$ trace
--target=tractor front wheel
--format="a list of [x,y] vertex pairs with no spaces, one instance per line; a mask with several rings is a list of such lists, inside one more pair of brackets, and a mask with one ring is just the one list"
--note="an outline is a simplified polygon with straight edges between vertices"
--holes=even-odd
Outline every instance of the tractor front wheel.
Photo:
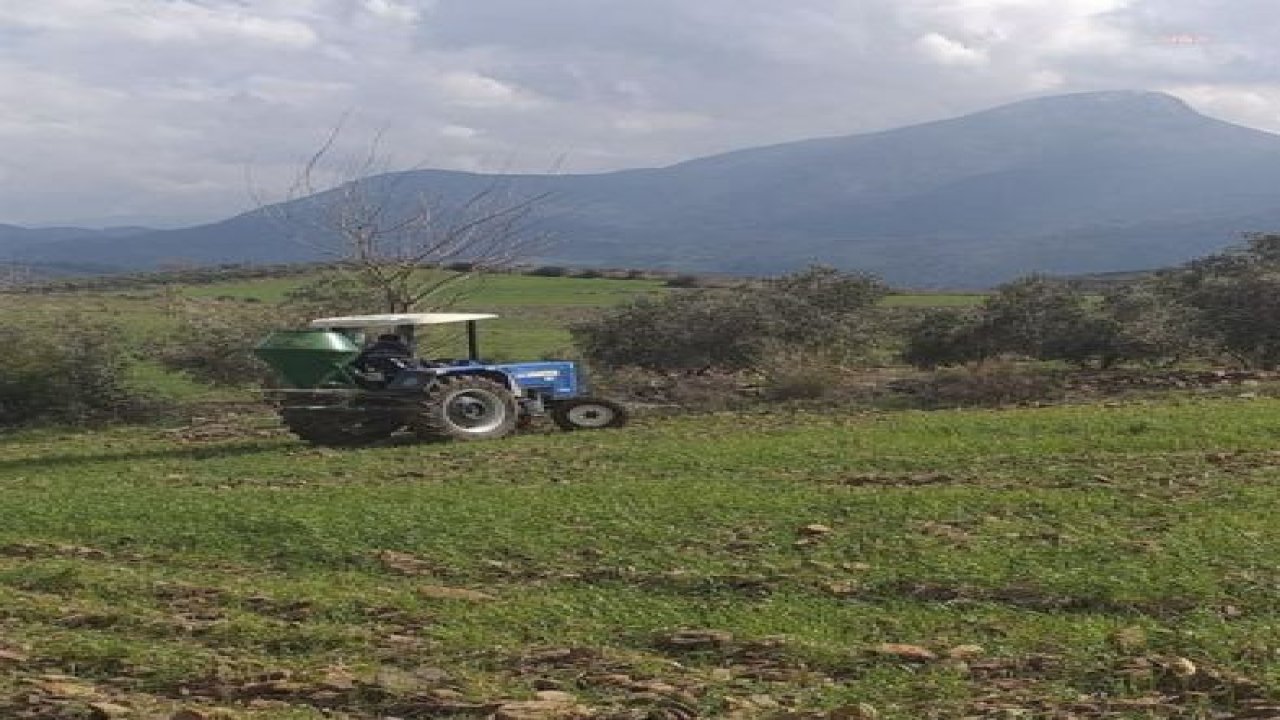
[[628,412],[621,404],[605,399],[585,397],[557,402],[550,409],[551,418],[560,429],[567,431],[590,429],[618,428],[624,426],[630,417]]
[[369,444],[388,438],[403,426],[403,420],[353,411],[335,410],[316,410],[285,407],[280,410],[281,419],[290,432],[305,442],[319,446],[351,447]]
[[518,417],[517,401],[511,391],[499,382],[481,376],[462,376],[445,379],[436,387],[427,393],[422,409],[414,419],[413,426],[415,433],[425,439],[483,440],[500,438],[512,434],[516,428]]

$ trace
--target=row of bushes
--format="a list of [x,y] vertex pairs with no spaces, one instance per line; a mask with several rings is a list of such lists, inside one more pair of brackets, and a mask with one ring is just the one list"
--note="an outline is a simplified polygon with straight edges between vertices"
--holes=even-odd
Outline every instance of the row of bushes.
[[350,273],[324,272],[313,276],[286,294],[283,302],[273,306],[271,312],[264,312],[257,301],[248,304],[242,299],[227,297],[195,299],[184,296],[171,284],[155,296],[165,304],[167,313],[174,321],[175,329],[149,348],[149,358],[171,370],[180,372],[196,380],[214,385],[231,386],[262,383],[271,377],[266,367],[246,350],[272,331],[281,327],[301,326],[311,318],[329,315],[364,314],[371,308],[383,306],[384,300],[374,288],[360,282],[358,277]]
[[357,313],[377,304],[371,292],[344,275],[328,274],[316,277],[288,294],[285,301],[268,312],[255,305],[186,298],[176,291],[165,291],[160,298],[176,327],[162,337],[151,338],[142,348],[114,323],[81,316],[34,317],[16,311],[0,315],[0,427],[26,424],[34,421],[81,422],[147,417],[167,408],[144,383],[132,380],[139,362],[155,363],[207,384],[226,386],[261,384],[271,378],[267,368],[248,351],[264,336],[283,326],[299,325],[316,315]]
[[[48,279],[16,265],[6,269],[6,276],[0,279],[0,291],[31,294],[54,294],[63,292],[146,289],[170,284],[187,285],[210,284],[232,281],[334,274],[335,266],[331,263],[289,263],[260,265],[230,263],[207,266],[175,267],[152,271]],[[490,274],[504,274],[585,279],[660,280],[673,287],[696,287],[721,283],[715,276],[629,268],[599,268],[552,265],[520,265],[507,268],[485,270]],[[473,270],[473,263],[453,262],[439,268],[451,272],[469,272]]]
[[1082,390],[1072,383],[1074,372],[1062,369],[1001,360],[978,366],[943,369],[927,373],[877,372],[806,362],[766,365],[755,372],[727,373],[664,373],[629,368],[615,369],[600,378],[609,397],[654,408],[703,411],[730,411],[777,404],[815,408],[934,409],[1056,403],[1072,395],[1083,397],[1105,397],[1117,394],[1117,388],[1101,387]]
[[[1000,287],[978,307],[916,310],[886,308],[882,302],[889,289],[874,276],[817,267],[767,280],[719,288],[694,288],[658,296],[644,296],[571,328],[584,359],[599,367],[682,373],[751,373],[764,378],[765,398],[821,397],[835,376],[853,367],[904,362],[926,369],[987,363],[999,358],[1027,358],[1106,368],[1123,363],[1167,364],[1190,358],[1230,359],[1242,367],[1280,368],[1280,235],[1252,235],[1244,245],[1166,272],[1094,293],[1060,280],[1031,276]],[[58,322],[2,321],[0,329],[0,426],[40,418],[68,420],[129,415],[148,403],[126,380],[131,354],[115,329],[76,319]],[[265,370],[246,350],[273,328],[318,315],[362,312],[379,301],[348,275],[323,275],[297,289],[271,314],[252,306],[171,298],[178,329],[148,351],[148,358],[209,383],[236,385],[261,381]],[[1009,386],[1008,373],[994,373],[987,379]],[[937,392],[956,394],[939,384]]]
[[907,330],[903,358],[915,366],[928,368],[974,362],[1009,355],[1105,368],[1124,363],[1168,364],[1192,358],[1224,359],[1243,367],[1269,370],[1280,366],[1280,234],[1254,234],[1242,246],[1103,291],[1100,297],[1072,284],[1041,277],[1026,278],[1003,286],[975,310],[934,310],[923,315]]
[[759,283],[641,298],[573,328],[574,339],[589,360],[607,367],[631,366],[665,371],[756,369],[781,349],[818,362],[845,365],[861,361],[902,362],[924,369],[980,363],[1004,356],[1106,368],[1125,363],[1167,364],[1190,358],[1226,359],[1245,367],[1271,369],[1280,366],[1280,235],[1256,234],[1240,247],[1096,293],[1062,280],[1035,275],[1003,285],[977,307],[912,310],[909,318],[879,302],[888,289],[872,276],[820,267]]
[[984,361],[1005,355],[1107,368],[1124,363],[1167,363],[1214,351],[1210,338],[1200,333],[1191,309],[1143,284],[1110,288],[1098,297],[1070,284],[1043,277],[1029,277],[1003,286],[976,309],[939,308],[925,311],[906,329],[902,359],[909,364],[926,369]]

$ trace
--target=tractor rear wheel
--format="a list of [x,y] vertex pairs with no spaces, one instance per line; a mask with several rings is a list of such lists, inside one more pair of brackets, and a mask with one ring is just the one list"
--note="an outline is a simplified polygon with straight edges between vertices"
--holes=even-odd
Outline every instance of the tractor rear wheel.
[[351,447],[369,444],[388,438],[404,425],[402,419],[353,411],[333,410],[317,410],[285,407],[280,410],[281,419],[290,432],[304,441],[317,446]]
[[567,431],[590,429],[618,428],[624,426],[629,421],[629,412],[619,403],[600,398],[583,397],[558,402],[550,408],[551,418],[560,429]]
[[413,428],[416,434],[425,439],[483,440],[500,438],[511,434],[515,431],[518,419],[518,409],[515,397],[504,384],[479,376],[461,376],[442,379],[439,385],[428,392],[422,408],[413,421]]

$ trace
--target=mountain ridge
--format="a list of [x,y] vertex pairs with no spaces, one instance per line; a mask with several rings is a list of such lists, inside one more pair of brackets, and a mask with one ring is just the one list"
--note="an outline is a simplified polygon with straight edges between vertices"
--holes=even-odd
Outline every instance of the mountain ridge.
[[[543,261],[753,273],[775,272],[815,262],[873,271],[896,283],[920,287],[986,286],[1031,271],[1065,274],[1132,270],[1169,265],[1221,248],[1241,232],[1280,227],[1280,208],[1274,188],[1280,188],[1280,136],[1201,115],[1177,97],[1151,91],[1109,91],[1034,98],[957,117],[866,133],[795,141],[695,158],[663,167],[573,175],[491,175],[441,170],[411,171],[394,175],[408,193],[430,190],[443,196],[464,197],[498,181],[529,195],[549,192],[541,221],[563,240]],[[260,209],[210,224],[133,236],[45,243],[31,249],[34,258],[53,259],[110,257],[127,266],[184,258],[201,262],[315,260],[314,249],[288,240]]]

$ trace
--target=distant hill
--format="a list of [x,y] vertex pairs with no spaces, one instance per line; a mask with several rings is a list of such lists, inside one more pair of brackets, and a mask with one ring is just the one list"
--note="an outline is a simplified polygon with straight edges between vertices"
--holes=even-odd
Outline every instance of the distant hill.
[[[1205,117],[1170,95],[1128,91],[1065,95],[1029,100],[957,118],[881,132],[811,140],[732,152],[660,168],[587,175],[499,176],[431,170],[389,176],[405,194],[427,190],[444,197],[462,197],[500,180],[525,193],[550,193],[541,222],[561,240],[543,261],[765,274],[816,262],[877,272],[894,284],[917,287],[981,287],[1033,271],[1072,275],[1173,265],[1236,241],[1239,232],[1280,228],[1280,136]],[[114,238],[81,238],[26,247],[32,257],[144,266],[166,260],[282,262],[317,258],[314,244],[296,243],[258,211],[214,224]]]
[[144,227],[117,227],[101,229],[93,229],[74,227],[45,227],[33,228],[4,224],[0,224],[0,260],[12,260],[11,254],[32,250],[42,245],[64,241],[75,242],[96,238],[107,239],[131,237],[154,231]]

